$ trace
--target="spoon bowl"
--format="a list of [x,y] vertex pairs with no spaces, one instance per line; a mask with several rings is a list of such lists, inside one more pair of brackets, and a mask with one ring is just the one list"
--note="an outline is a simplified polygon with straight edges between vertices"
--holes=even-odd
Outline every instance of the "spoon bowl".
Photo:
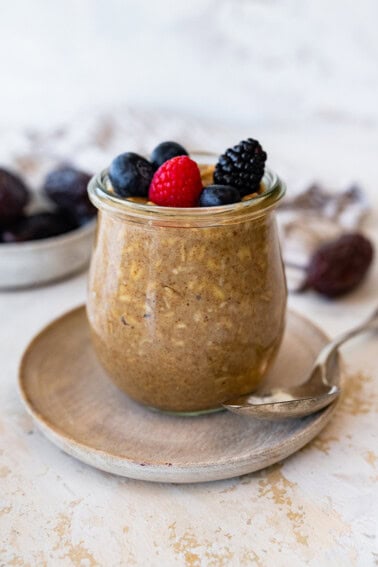
[[340,394],[340,370],[338,348],[346,341],[363,332],[378,329],[378,308],[369,319],[357,327],[343,334],[324,347],[319,354],[307,379],[300,385],[286,388],[262,389],[255,392],[234,398],[223,403],[224,408],[234,413],[261,419],[275,419],[304,417],[322,409],[336,400]]

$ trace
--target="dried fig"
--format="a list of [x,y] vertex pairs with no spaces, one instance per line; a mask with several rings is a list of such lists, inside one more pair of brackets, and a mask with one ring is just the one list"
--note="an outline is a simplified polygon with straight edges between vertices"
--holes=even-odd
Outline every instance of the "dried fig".
[[43,189],[46,195],[60,208],[68,213],[78,224],[83,224],[95,216],[97,211],[93,204],[90,202],[87,191],[87,186],[91,176],[87,173],[70,166],[62,166],[50,172],[47,176],[44,183]]
[[360,233],[349,233],[341,236],[320,246],[313,255],[308,266],[306,279],[302,289],[312,289],[325,296],[331,298],[343,295],[355,289],[363,280],[371,264],[374,253],[373,247],[370,241]]
[[42,212],[20,219],[3,231],[1,240],[5,243],[14,243],[47,238],[59,235],[70,231],[77,227],[67,216],[59,212]]
[[0,223],[6,225],[22,215],[24,209],[29,200],[29,192],[26,186],[20,177],[0,167]]

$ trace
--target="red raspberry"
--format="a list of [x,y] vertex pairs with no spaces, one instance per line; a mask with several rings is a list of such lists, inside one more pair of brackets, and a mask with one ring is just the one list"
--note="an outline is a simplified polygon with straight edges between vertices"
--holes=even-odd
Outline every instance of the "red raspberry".
[[160,206],[181,207],[193,207],[197,205],[198,199],[202,189],[202,183],[199,169],[197,164],[187,156],[178,156],[167,161],[161,165],[154,175],[149,188],[149,200]]

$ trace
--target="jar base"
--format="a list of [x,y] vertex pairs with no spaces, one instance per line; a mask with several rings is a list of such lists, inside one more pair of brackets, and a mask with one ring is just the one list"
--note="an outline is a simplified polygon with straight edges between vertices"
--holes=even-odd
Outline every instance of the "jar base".
[[194,417],[212,414],[217,413],[222,411],[226,411],[224,407],[220,406],[215,408],[193,411],[185,411],[163,410],[155,407],[149,406],[144,406],[153,412],[176,417]]

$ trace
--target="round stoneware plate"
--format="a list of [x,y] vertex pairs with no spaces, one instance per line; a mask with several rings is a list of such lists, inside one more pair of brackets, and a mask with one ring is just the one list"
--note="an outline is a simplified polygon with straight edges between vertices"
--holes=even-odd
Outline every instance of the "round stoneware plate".
[[[110,382],[97,361],[90,341],[89,330],[84,307],[79,307],[54,321],[35,337],[25,352],[20,369],[20,391],[26,407],[45,436],[67,453],[86,463],[103,470],[131,478],[162,482],[200,482],[229,478],[258,470],[279,461],[301,448],[319,433],[328,422],[335,410],[335,404],[307,418],[269,422],[239,416],[225,411],[197,417],[177,417],[153,412],[133,402]],[[271,384],[295,384],[303,381],[321,347],[328,341],[327,337],[309,321],[289,310],[284,340],[277,359],[267,378]]]

